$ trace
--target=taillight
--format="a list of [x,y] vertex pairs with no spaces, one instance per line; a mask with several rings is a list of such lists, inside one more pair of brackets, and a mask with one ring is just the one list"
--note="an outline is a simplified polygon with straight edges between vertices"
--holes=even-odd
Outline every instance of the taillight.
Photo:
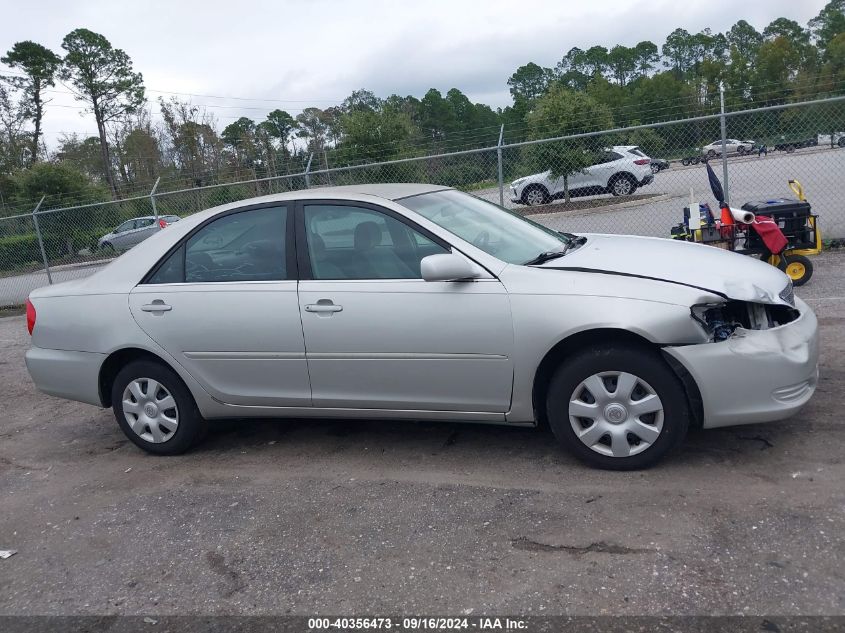
[[645,165],[650,164],[650,159],[646,158],[644,159],[640,159],[634,160],[634,164],[639,165]]
[[159,219],[159,225],[161,229],[163,229],[167,227],[168,225],[167,221],[163,219]]
[[35,326],[36,320],[36,311],[34,306],[28,298],[26,301],[26,310],[27,328],[30,335],[32,335]]

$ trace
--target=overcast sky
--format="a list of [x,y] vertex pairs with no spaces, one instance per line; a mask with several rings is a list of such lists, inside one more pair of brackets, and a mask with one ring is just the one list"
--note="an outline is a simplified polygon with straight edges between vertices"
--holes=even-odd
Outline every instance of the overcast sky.
[[[0,0],[0,51],[7,51],[15,41],[31,39],[61,53],[62,36],[80,26],[105,34],[115,47],[125,49],[143,75],[151,102],[168,92],[241,98],[184,97],[196,103],[212,106],[221,128],[242,115],[258,120],[277,106],[295,115],[306,106],[327,107],[340,101],[356,88],[366,88],[383,97],[393,93],[420,97],[430,88],[459,88],[473,100],[501,108],[511,103],[506,81],[517,67],[531,61],[551,67],[573,46],[632,44],[648,39],[661,46],[666,35],[678,26],[695,33],[707,27],[720,32],[744,18],[761,31],[774,17],[788,17],[804,25],[825,5],[824,0],[709,0],[696,2],[673,0],[591,0],[587,2],[552,0],[293,0],[257,1],[180,0],[133,2],[86,0]],[[47,143],[53,148],[60,131],[95,135],[94,121],[68,93],[56,92],[47,108],[44,127]]]

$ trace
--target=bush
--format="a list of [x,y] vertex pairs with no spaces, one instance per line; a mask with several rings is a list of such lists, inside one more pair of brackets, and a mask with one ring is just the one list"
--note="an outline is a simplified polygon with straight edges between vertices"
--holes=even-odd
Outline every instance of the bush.
[[0,270],[13,270],[29,264],[43,261],[36,234],[31,234],[15,235],[0,237]]

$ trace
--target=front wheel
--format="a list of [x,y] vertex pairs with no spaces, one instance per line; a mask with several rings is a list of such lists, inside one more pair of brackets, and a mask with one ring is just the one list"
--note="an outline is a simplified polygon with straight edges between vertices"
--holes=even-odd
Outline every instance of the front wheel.
[[688,158],[684,158],[681,160],[681,164],[684,166],[689,166],[690,164],[690,159]]
[[740,145],[737,149],[737,153],[740,155],[744,155],[745,154],[747,150],[746,150],[745,146]]
[[546,402],[549,424],[558,441],[578,458],[595,467],[614,470],[631,470],[652,466],[684,439],[689,423],[690,413],[683,387],[680,381],[656,351],[643,346],[606,345],[583,351],[567,360],[558,368],[550,383]]
[[160,363],[143,360],[130,363],[117,373],[112,389],[112,403],[114,413],[119,425],[128,439],[147,452],[159,455],[173,455],[182,453],[198,442],[205,430],[205,424],[187,387],[174,371]]
[[540,185],[529,185],[524,192],[522,197],[525,204],[531,206],[541,205],[550,202],[550,198],[545,188]]

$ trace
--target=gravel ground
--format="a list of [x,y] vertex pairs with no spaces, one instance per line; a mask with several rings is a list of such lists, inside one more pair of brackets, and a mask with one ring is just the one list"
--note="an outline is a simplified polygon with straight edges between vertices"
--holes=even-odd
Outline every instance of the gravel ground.
[[758,615],[845,614],[845,507],[842,410],[845,403],[845,253],[829,253],[815,258],[816,277],[798,293],[818,311],[823,336],[821,382],[815,399],[795,418],[779,423],[691,433],[683,449],[658,467],[645,472],[617,473],[589,470],[558,449],[547,431],[469,425],[334,421],[231,421],[215,424],[206,442],[191,454],[174,458],[151,458],[126,441],[109,412],[36,393],[22,363],[28,340],[21,315],[0,320],[0,548],[19,551],[0,563],[0,614],[359,614],[414,613],[629,614],[754,614]]

